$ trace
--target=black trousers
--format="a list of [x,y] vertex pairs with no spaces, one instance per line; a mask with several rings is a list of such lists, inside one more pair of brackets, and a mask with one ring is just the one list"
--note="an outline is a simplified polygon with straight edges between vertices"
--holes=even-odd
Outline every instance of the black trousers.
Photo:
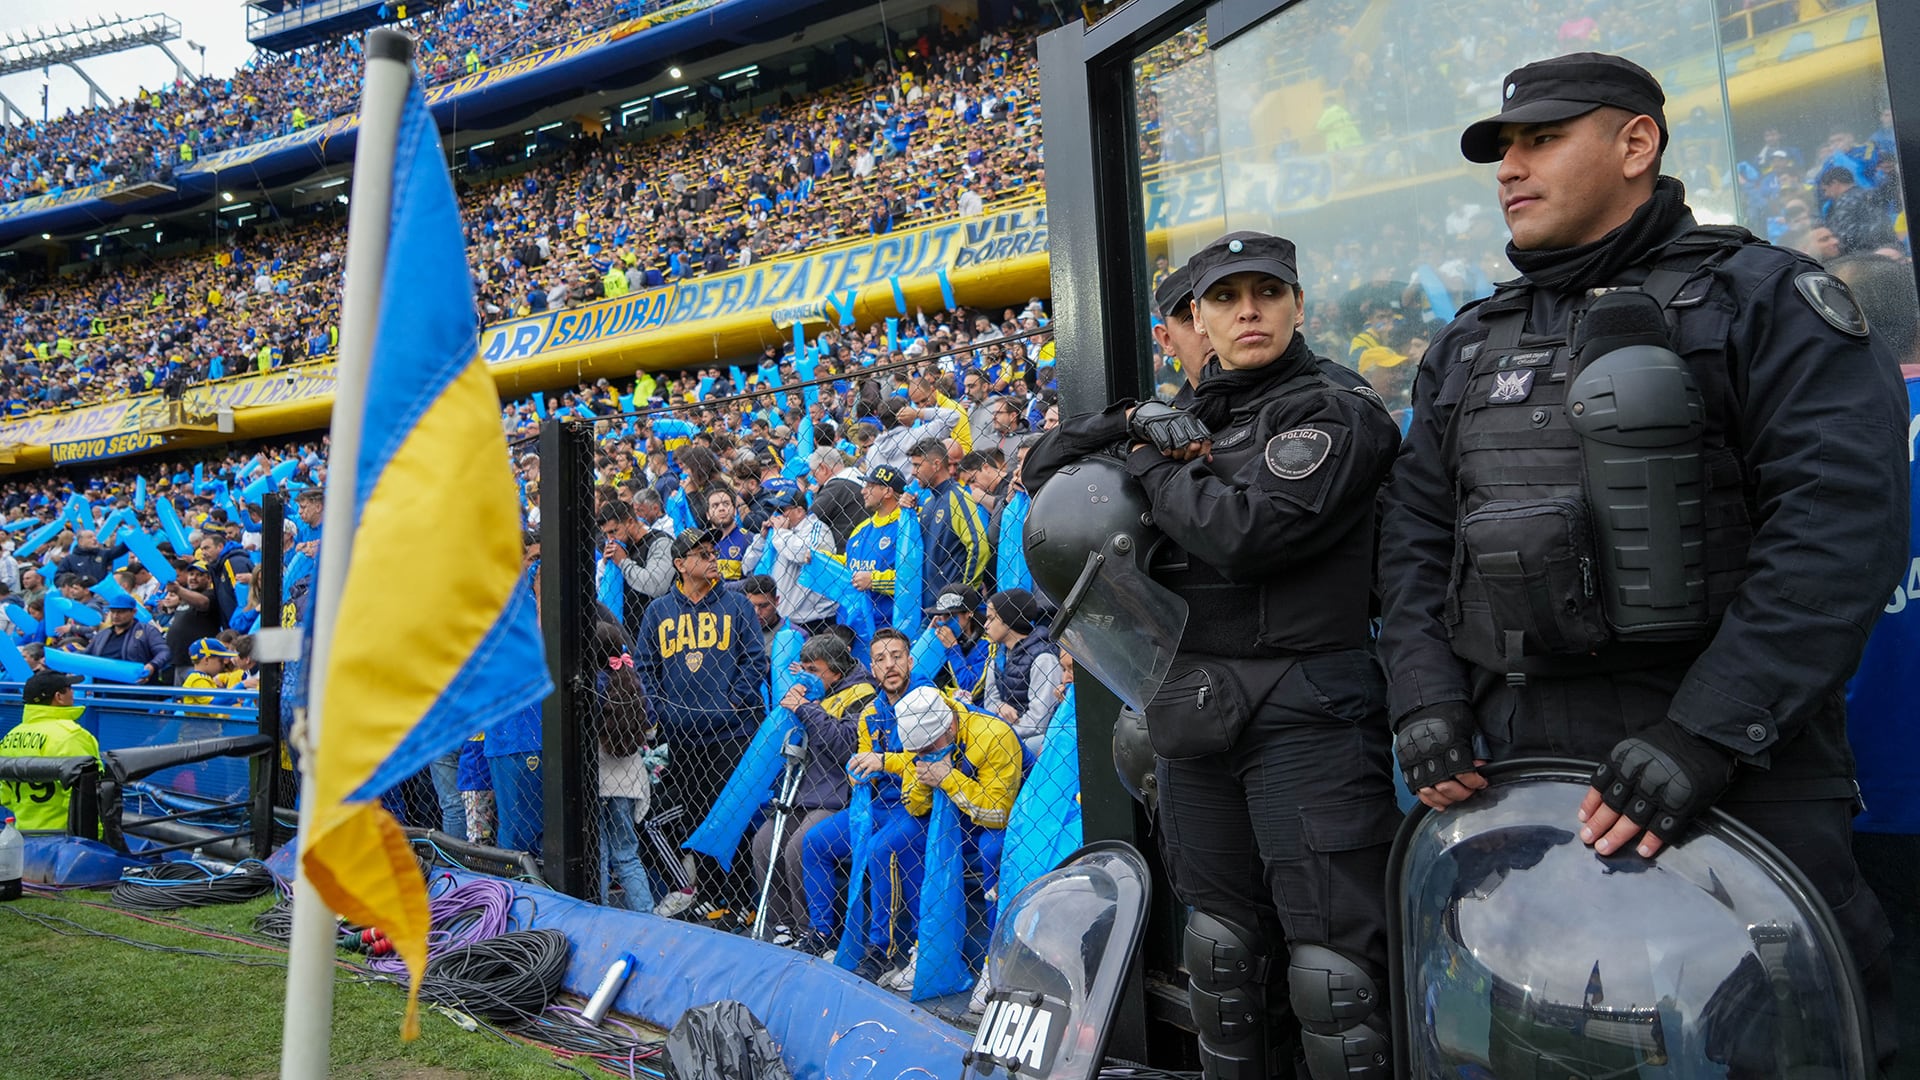
[[[1737,786],[1734,794],[1717,805],[1774,845],[1814,884],[1832,910],[1862,978],[1875,1053],[1883,1070],[1890,1067],[1898,1044],[1892,968],[1892,932],[1886,912],[1862,875],[1853,853],[1852,819],[1859,808],[1853,798],[1753,799],[1751,793],[1765,788],[1751,783]],[[1530,681],[1526,687],[1514,688],[1484,681],[1474,707],[1492,761],[1541,756],[1568,757],[1597,762],[1607,756],[1620,739],[1665,719],[1665,702],[1640,680],[1591,676],[1575,679]],[[1795,752],[1793,742],[1775,748],[1774,757]]]
[[[739,765],[750,739],[740,738],[712,742],[672,741],[667,775],[674,800],[685,812],[670,831],[674,843],[682,843],[704,821],[735,768]],[[737,911],[748,911],[756,894],[751,882],[749,860],[737,857],[732,870],[723,872],[712,859],[696,854],[701,867],[699,889],[702,899]]]
[[1187,905],[1262,931],[1275,946],[1274,992],[1282,1002],[1285,960],[1282,942],[1329,945],[1371,970],[1382,987],[1387,983],[1387,918],[1383,893],[1390,845],[1401,816],[1395,802],[1383,678],[1370,653],[1356,650],[1295,660],[1252,706],[1252,715],[1235,744],[1223,754],[1157,763],[1162,849],[1177,894]]

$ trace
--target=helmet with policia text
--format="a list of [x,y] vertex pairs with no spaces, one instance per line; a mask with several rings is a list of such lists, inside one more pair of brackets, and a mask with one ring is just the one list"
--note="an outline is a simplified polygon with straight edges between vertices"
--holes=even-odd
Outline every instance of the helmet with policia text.
[[1592,775],[1589,763],[1537,760],[1502,763],[1483,770],[1490,787],[1442,814],[1417,807],[1399,832],[1389,869],[1389,910],[1401,913],[1393,953],[1397,1075],[1532,1077],[1703,1076],[1848,1077],[1872,1075],[1861,988],[1833,914],[1810,883],[1770,845],[1726,814],[1713,810],[1683,839],[1646,860],[1632,853],[1603,858],[1578,840],[1572,815]]
[[1027,885],[1011,900],[997,922],[988,951],[986,1005],[971,1048],[962,1055],[963,1077],[999,1080],[1040,1076],[1055,1080],[1090,1080],[1101,1073],[1109,1029],[1145,926],[1152,889],[1148,867],[1138,851],[1122,841],[1098,841],[1073,852],[1056,868]]
[[1134,709],[1144,710],[1169,669],[1189,616],[1187,603],[1180,596],[1152,580],[1146,570],[1148,554],[1162,535],[1154,525],[1151,503],[1117,458],[1094,454],[1059,469],[1032,497],[1022,542],[1035,584],[1057,607],[1050,635],[1080,664]]

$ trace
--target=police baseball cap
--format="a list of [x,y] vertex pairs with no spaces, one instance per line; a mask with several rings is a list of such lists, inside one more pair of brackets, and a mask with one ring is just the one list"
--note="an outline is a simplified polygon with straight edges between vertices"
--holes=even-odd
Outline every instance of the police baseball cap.
[[56,695],[63,690],[84,681],[82,676],[64,673],[47,671],[34,674],[27,681],[23,689],[23,704],[40,705],[50,704]]
[[1171,318],[1175,313],[1187,311],[1193,294],[1192,277],[1187,267],[1183,265],[1170,272],[1155,290],[1153,299],[1158,313],[1162,319]]
[[189,647],[189,658],[195,662],[210,656],[229,658],[237,658],[237,653],[216,638],[208,637],[196,640]]
[[863,483],[876,484],[888,487],[897,493],[904,492],[906,485],[905,477],[896,467],[889,465],[881,465],[876,467],[862,477]]
[[674,537],[671,547],[671,557],[676,560],[684,557],[700,546],[715,543],[717,538],[712,530],[689,528],[681,531]]
[[1190,257],[1185,269],[1191,278],[1191,295],[1199,297],[1221,280],[1236,273],[1257,272],[1271,275],[1291,285],[1299,285],[1294,244],[1287,239],[1258,232],[1240,231],[1224,235]]
[[1623,57],[1582,51],[1529,64],[1509,73],[1502,84],[1503,111],[1467,127],[1461,137],[1461,152],[1468,161],[1491,164],[1502,158],[1498,135],[1503,124],[1537,124],[1576,118],[1604,106],[1618,107],[1634,114],[1652,116],[1662,133],[1661,148],[1666,149],[1668,130],[1664,112],[1664,91],[1651,73]]
[[981,600],[977,591],[965,585],[947,587],[938,595],[933,605],[925,610],[928,614],[939,615],[950,615],[965,612],[978,612],[981,606]]

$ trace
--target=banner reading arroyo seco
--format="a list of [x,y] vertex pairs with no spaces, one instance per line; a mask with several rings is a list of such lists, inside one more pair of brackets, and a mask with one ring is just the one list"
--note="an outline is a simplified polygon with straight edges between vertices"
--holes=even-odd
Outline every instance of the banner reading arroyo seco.
[[166,441],[163,436],[138,432],[123,432],[118,434],[73,441],[53,443],[50,448],[53,464],[72,464],[98,460],[160,448]]

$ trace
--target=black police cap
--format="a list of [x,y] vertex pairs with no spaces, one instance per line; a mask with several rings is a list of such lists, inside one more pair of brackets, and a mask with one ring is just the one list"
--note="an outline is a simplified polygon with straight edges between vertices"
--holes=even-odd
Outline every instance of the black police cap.
[[1467,160],[1486,164],[1500,160],[1499,131],[1503,124],[1537,124],[1572,119],[1607,105],[1654,118],[1661,132],[1663,151],[1669,134],[1664,113],[1665,95],[1658,81],[1644,68],[1619,56],[1584,51],[1535,62],[1509,73],[1502,84],[1503,111],[1467,127],[1461,137],[1461,152]]
[[1269,274],[1291,285],[1299,285],[1295,246],[1287,239],[1258,232],[1240,231],[1222,236],[1190,258],[1185,268],[1192,278],[1192,296],[1201,296],[1221,280],[1236,273],[1257,272]]
[[1176,313],[1187,309],[1193,294],[1190,271],[1184,265],[1171,271],[1155,290],[1153,299],[1158,313],[1162,319],[1172,318]]

